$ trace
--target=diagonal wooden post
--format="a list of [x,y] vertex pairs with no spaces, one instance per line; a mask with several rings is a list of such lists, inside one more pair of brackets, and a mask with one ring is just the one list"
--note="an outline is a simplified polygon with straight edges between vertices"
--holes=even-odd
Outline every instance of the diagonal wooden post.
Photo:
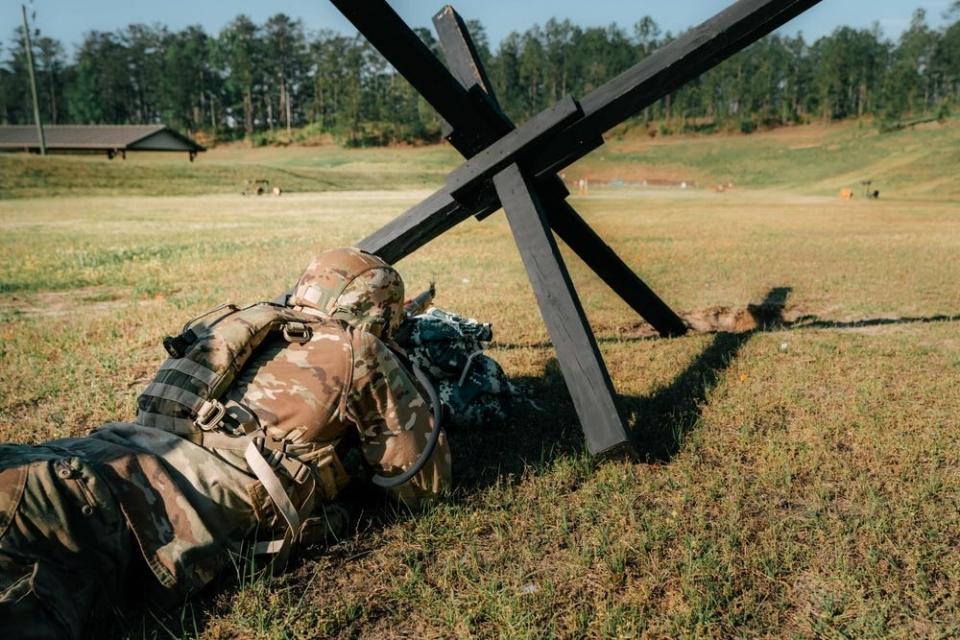
[[[639,315],[644,318],[664,337],[683,336],[687,330],[685,323],[619,256],[588,224],[565,199],[567,191],[559,177],[551,176],[540,189],[539,193],[546,204],[547,218],[551,227],[578,256]],[[477,104],[477,111],[487,111],[486,120],[498,119],[506,130],[513,130],[514,124],[501,110],[496,96],[465,23],[452,6],[448,5],[434,16],[433,20],[449,67],[454,76],[471,95],[481,90],[488,100]]]
[[496,175],[493,180],[540,308],[542,316],[557,354],[558,361],[583,429],[589,450],[594,454],[611,454],[629,446],[629,437],[615,402],[615,391],[582,307],[552,233],[542,204],[531,181],[526,178],[517,164],[512,164]]
[[613,386],[554,238],[551,228],[616,292],[664,335],[680,335],[686,330],[679,318],[647,287],[566,202],[567,191],[555,173],[604,143],[602,134],[811,7],[821,0],[739,0],[585,96],[581,104],[568,98],[517,128],[502,112],[462,20],[449,6],[434,18],[453,73],[441,63],[384,0],[331,0],[438,112],[450,130],[448,140],[468,160],[450,175],[445,186],[357,244],[393,263],[473,215],[482,220],[503,205],[592,453],[603,453],[623,448],[630,442],[616,404]]

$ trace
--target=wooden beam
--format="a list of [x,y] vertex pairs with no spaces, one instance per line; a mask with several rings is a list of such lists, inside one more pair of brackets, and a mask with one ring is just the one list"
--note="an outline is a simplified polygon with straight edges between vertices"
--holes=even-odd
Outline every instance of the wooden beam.
[[449,71],[389,5],[385,0],[330,0],[337,8],[368,40],[415,88],[452,128],[452,133],[448,140],[459,150],[475,150],[479,138],[487,139],[500,137],[493,122],[475,117],[472,98]]
[[395,263],[477,212],[493,212],[500,208],[500,201],[474,203],[470,209],[465,207],[452,198],[448,190],[441,189],[391,221],[377,231],[360,241],[356,247],[379,256],[388,263]]
[[511,164],[496,175],[493,180],[536,297],[549,334],[557,353],[557,358],[585,434],[588,447],[592,454],[606,454],[629,446],[629,437],[614,398],[615,391],[582,307],[550,229],[541,203],[532,183],[523,175],[518,164]]
[[535,162],[533,173],[538,177],[557,172],[591,150],[588,142],[667,95],[820,2],[820,0],[739,0],[725,10],[655,52],[645,59],[599,87],[581,100],[585,115],[557,136]]
[[678,337],[687,334],[687,327],[683,320],[616,254],[563,197],[554,196],[545,191],[541,191],[550,226],[567,245],[621,298],[664,337]]
[[[686,326],[678,315],[650,289],[594,231],[564,199],[564,191],[556,190],[555,185],[547,184],[540,187],[544,199],[548,204],[548,222],[564,242],[628,304],[665,338],[686,334]],[[466,208],[456,201],[447,190],[440,190],[399,216],[357,244],[359,248],[379,256],[387,262],[395,263],[477,212],[493,212],[500,208],[500,200],[492,194],[482,193],[483,199],[472,208]]]
[[480,188],[483,182],[489,180],[495,172],[531,152],[543,138],[580,114],[580,108],[571,97],[558,103],[508,134],[467,161],[449,175],[445,187],[410,209],[358,244],[358,248],[371,252],[392,263],[398,260],[474,214],[496,210],[499,206],[493,191]]
[[474,43],[462,18],[451,5],[445,5],[432,19],[440,41],[449,69],[464,88],[476,85],[490,97],[493,106],[503,113]]
[[[674,337],[685,334],[686,327],[681,318],[634,273],[606,243],[602,240],[564,199],[568,193],[560,178],[553,176],[541,185],[540,192],[547,204],[547,214],[551,226],[571,249],[626,302],[664,337]],[[488,108],[494,116],[499,117],[505,129],[512,130],[515,126],[499,108],[492,88],[463,19],[451,6],[447,5],[433,17],[433,21],[450,70],[462,85],[482,89],[491,98],[488,105],[478,105],[479,109]]]
[[526,122],[520,127],[510,132],[472,157],[447,176],[446,188],[454,198],[460,200],[463,194],[473,192],[479,187],[479,183],[489,178],[507,165],[514,163],[533,152],[537,144],[542,144],[546,137],[559,128],[582,115],[579,105],[573,98],[567,96],[546,110],[538,114]]

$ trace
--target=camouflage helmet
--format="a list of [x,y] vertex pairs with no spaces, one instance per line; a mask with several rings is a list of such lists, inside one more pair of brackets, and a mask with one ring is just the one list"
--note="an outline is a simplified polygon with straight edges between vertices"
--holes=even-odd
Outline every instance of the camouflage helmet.
[[363,329],[381,338],[390,337],[403,320],[404,285],[398,272],[391,266],[376,256],[353,248],[344,248],[323,252],[311,262],[299,279],[290,302],[291,305],[319,311],[325,316],[343,320],[355,327]]

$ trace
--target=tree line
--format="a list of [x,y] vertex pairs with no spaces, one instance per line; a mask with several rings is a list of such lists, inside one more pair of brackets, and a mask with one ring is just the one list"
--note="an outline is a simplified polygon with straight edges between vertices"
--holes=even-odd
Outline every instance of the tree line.
[[[63,43],[36,31],[32,36],[42,119],[47,123],[164,123],[210,139],[247,138],[256,143],[302,139],[328,133],[352,145],[437,141],[442,127],[436,114],[362,37],[325,30],[309,33],[302,21],[278,12],[260,25],[241,14],[215,35],[195,25],[176,32],[161,25],[134,24],[114,32],[90,31],[70,56]],[[843,27],[810,43],[801,35],[766,37],[638,115],[641,122],[658,123],[661,131],[736,128],[748,132],[759,126],[870,116],[894,125],[907,118],[947,114],[960,97],[960,0],[946,14],[953,22],[940,28],[930,27],[924,10],[916,10],[910,25],[895,42],[885,38],[878,27],[863,29]],[[646,16],[628,30],[616,25],[583,28],[556,18],[522,32],[512,32],[493,50],[482,24],[471,20],[468,25],[506,113],[520,122],[568,94],[580,97],[675,38]],[[32,119],[23,30],[15,29],[0,68],[0,124],[28,124]],[[423,41],[442,58],[438,44],[428,29],[415,29]]]

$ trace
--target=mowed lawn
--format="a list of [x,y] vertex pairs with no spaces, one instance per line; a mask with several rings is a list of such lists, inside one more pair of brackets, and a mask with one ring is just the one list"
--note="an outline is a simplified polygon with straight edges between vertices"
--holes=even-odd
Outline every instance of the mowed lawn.
[[[398,264],[413,294],[436,280],[439,305],[495,323],[494,355],[540,406],[481,432],[452,432],[457,487],[443,502],[416,515],[370,506],[351,537],[328,549],[313,549],[283,578],[256,576],[241,565],[214,591],[172,612],[135,608],[116,624],[115,634],[136,637],[677,637],[955,637],[960,634],[960,261],[960,202],[937,199],[861,201],[783,192],[600,188],[571,201],[665,300],[684,312],[765,302],[785,305],[783,318],[750,332],[697,334],[670,340],[652,338],[633,313],[571,257],[571,269],[640,446],[641,460],[596,462],[587,455],[545,331],[503,216],[467,223]],[[135,397],[164,357],[160,339],[211,305],[269,298],[289,285],[315,252],[355,241],[428,193],[410,190],[289,194],[280,198],[221,195],[28,198],[0,202],[0,441],[30,442],[83,433],[104,421],[134,417]]]

